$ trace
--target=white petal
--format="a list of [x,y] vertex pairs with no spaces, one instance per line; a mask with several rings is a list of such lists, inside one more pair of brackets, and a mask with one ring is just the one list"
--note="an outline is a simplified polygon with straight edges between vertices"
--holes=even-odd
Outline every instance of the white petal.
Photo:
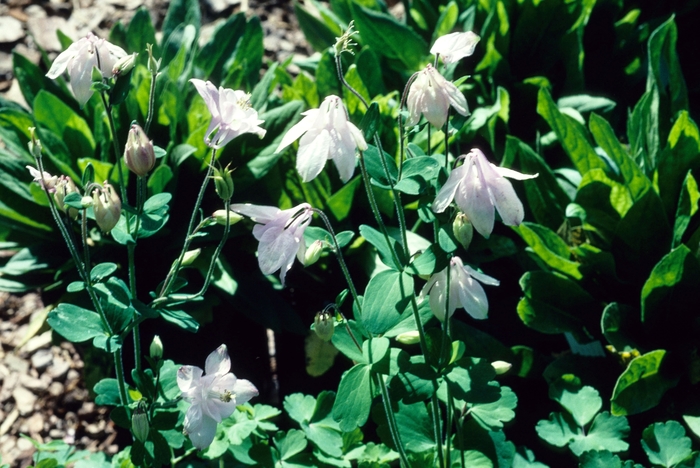
[[203,99],[208,109],[212,115],[212,119],[220,119],[219,100],[219,93],[215,86],[209,81],[205,82],[198,79],[190,79],[190,81],[195,87],[198,92]]
[[95,55],[86,50],[82,50],[75,58],[72,63],[69,71],[70,75],[70,84],[76,98],[81,107],[85,105],[94,92],[91,88],[92,82],[92,70],[96,63]]
[[203,373],[202,369],[198,367],[194,366],[183,366],[178,369],[177,376],[177,383],[179,388],[183,394],[187,392],[197,385]]
[[230,371],[231,364],[226,345],[222,343],[216,350],[209,354],[206,360],[205,367],[206,374],[210,375],[214,374],[219,375],[224,375]]
[[275,219],[281,211],[279,208],[271,206],[262,206],[250,204],[231,204],[229,208],[233,211],[248,217],[255,222],[260,223],[268,223]]
[[347,124],[351,135],[355,142],[356,147],[361,151],[365,151],[368,147],[368,146],[361,131],[352,123],[348,122]]
[[475,229],[484,237],[488,238],[492,232],[495,218],[494,207],[489,192],[478,164],[478,160],[473,159],[465,164],[475,165],[468,171],[468,176],[460,187],[461,193],[456,194],[456,200],[458,205],[471,221]]
[[488,301],[486,295],[482,286],[473,279],[467,276],[466,274],[462,282],[460,282],[459,294],[460,301],[466,312],[476,319],[486,319],[488,314]]
[[444,88],[446,93],[449,98],[449,102],[454,109],[459,113],[464,116],[469,115],[468,107],[466,99],[463,94],[453,83],[449,82],[445,82],[445,86]]
[[189,437],[195,447],[202,450],[208,447],[214,440],[216,433],[217,423],[210,417],[203,415],[198,430],[194,431],[188,431]]
[[241,405],[247,402],[254,397],[258,396],[259,393],[257,389],[250,381],[242,379],[238,379],[233,389],[233,393],[235,394],[235,401],[236,405]]
[[73,43],[63,52],[57,56],[46,76],[51,79],[55,79],[59,76],[66,70],[67,66],[77,53],[80,48],[86,45],[86,39],[84,38]]
[[309,182],[319,175],[323,168],[330,151],[331,141],[331,136],[327,129],[323,129],[317,135],[315,131],[308,132],[302,138],[297,156],[296,167],[304,182]]
[[524,209],[522,203],[518,197],[511,183],[505,178],[500,177],[489,182],[489,188],[496,208],[501,217],[504,224],[511,226],[519,225],[524,220]]
[[292,234],[279,227],[275,227],[265,231],[260,241],[258,252],[258,260],[259,266],[263,274],[270,274],[284,267],[290,268],[298,248],[298,243]]
[[518,180],[525,180],[532,179],[538,177],[538,173],[533,175],[525,174],[518,172],[508,168],[496,166],[491,164],[492,168],[501,176],[510,178]]
[[203,415],[199,404],[192,404],[188,409],[185,415],[184,423],[184,427],[185,431],[190,432],[196,432],[200,429],[202,422],[202,417]]
[[479,36],[470,31],[469,32],[448,34],[437,39],[430,51],[433,54],[440,54],[445,65],[454,62],[464,57],[472,55],[480,38]]
[[306,112],[307,116],[290,128],[284,136],[275,152],[278,153],[298,139],[311,128],[313,122],[318,111],[318,109],[313,109]]
[[452,170],[446,182],[438,192],[432,206],[432,211],[436,213],[441,213],[447,208],[454,198],[458,186],[463,180],[469,167],[466,163],[465,165],[459,167]]
[[487,285],[498,286],[500,285],[500,281],[496,279],[474,269],[468,265],[463,264],[462,267],[468,274],[482,283]]

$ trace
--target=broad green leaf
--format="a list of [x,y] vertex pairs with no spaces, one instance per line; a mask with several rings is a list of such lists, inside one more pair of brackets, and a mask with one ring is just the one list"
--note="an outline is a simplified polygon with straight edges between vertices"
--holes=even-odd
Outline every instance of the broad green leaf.
[[641,299],[641,321],[650,329],[656,329],[671,318],[678,325],[686,322],[680,318],[684,317],[693,320],[694,314],[687,311],[687,303],[679,298],[689,298],[697,293],[697,288],[700,283],[700,264],[689,248],[684,245],[680,245],[663,258],[653,269],[642,290]]
[[558,447],[568,446],[573,453],[578,456],[589,450],[607,450],[611,452],[621,452],[628,449],[629,444],[622,439],[629,434],[630,428],[626,418],[611,416],[609,412],[599,413],[594,420],[588,431],[584,432],[583,428],[577,426],[574,420],[569,415],[560,413],[552,413],[548,420],[539,421],[536,427],[537,434],[549,443]]
[[306,360],[306,371],[310,376],[315,377],[321,376],[329,370],[333,365],[336,357],[339,351],[332,343],[323,340],[314,332],[310,332],[305,339],[304,349]]
[[386,364],[385,358],[388,357],[390,342],[388,338],[384,337],[380,337],[378,338],[371,338],[363,343],[363,351],[364,361],[370,364],[373,371],[378,372],[380,368]]
[[436,39],[451,32],[456,25],[459,14],[459,7],[455,1],[450,1],[442,10],[433,34],[431,43],[434,43]]
[[369,47],[365,47],[356,55],[355,63],[363,65],[357,69],[363,82],[366,86],[370,96],[374,97],[378,95],[384,95],[387,91],[383,79],[382,68],[378,53]]
[[360,320],[367,331],[375,335],[381,335],[396,325],[414,293],[413,278],[408,274],[392,270],[388,270],[380,272],[370,279],[365,292]]
[[654,89],[648,91],[639,99],[627,121],[627,136],[630,143],[630,154],[647,176],[651,177],[658,164],[658,154],[660,150],[659,121],[659,97],[658,90]]
[[643,432],[643,437],[641,443],[651,463],[655,465],[660,465],[664,467],[673,467],[691,455],[691,440],[687,437],[684,429],[681,424],[673,420],[665,422],[658,422],[646,428]]
[[[628,466],[623,464],[622,460],[616,455],[607,450],[591,450],[581,454],[579,461],[579,468],[621,468]],[[635,465],[638,466],[641,468],[641,465]]]
[[686,423],[691,431],[696,437],[700,437],[700,416],[687,415],[683,415],[683,418]]
[[[171,36],[175,33],[179,26],[184,25],[190,25],[194,26],[198,34],[201,24],[201,15],[199,2],[195,0],[173,0],[170,4],[164,20],[162,28],[163,36],[161,43],[164,47],[172,40]],[[170,61],[164,59],[164,66]],[[177,45],[177,41],[173,41],[173,46]],[[180,47],[174,47],[176,51]],[[166,55],[165,49],[162,55]]]
[[98,282],[109,276],[117,270],[117,265],[113,263],[109,262],[105,262],[94,266],[90,272],[91,282]]
[[589,122],[589,128],[596,142],[616,164],[620,171],[625,184],[629,190],[633,200],[639,199],[644,192],[651,188],[651,182],[642,171],[618,140],[611,126],[606,120],[592,112]]
[[[359,73],[359,68],[353,63],[347,70],[344,77],[348,84],[363,97],[365,102],[369,102],[371,99],[369,92],[362,79]],[[360,120],[368,110],[365,106],[355,94],[344,88],[343,91],[343,97],[348,113],[352,119]]]
[[399,60],[410,71],[416,71],[424,64],[429,52],[428,44],[415,32],[389,14],[365,8],[356,2],[352,2],[350,7],[357,29],[360,33],[363,43],[370,46],[374,51],[391,59]]
[[167,309],[158,309],[159,312],[162,318],[168,322],[173,324],[185,330],[193,333],[197,331],[199,327],[199,323],[190,315],[183,311]]
[[584,94],[576,95],[563,97],[557,100],[557,104],[559,108],[571,108],[576,109],[579,113],[583,113],[601,109],[604,111],[610,111],[615,107],[616,103],[608,98],[588,95]]
[[257,16],[249,17],[245,26],[245,31],[237,46],[233,57],[224,64],[224,68],[228,68],[228,71],[222,83],[222,86],[236,89],[252,89],[260,79],[259,73],[262,67],[262,62],[264,53],[263,38],[263,32],[260,20]]
[[244,32],[246,21],[243,11],[229,17],[226,21],[219,23],[209,40],[199,50],[195,58],[195,66],[201,69],[203,76],[217,83],[221,83],[222,73],[225,64],[235,51]]
[[600,309],[600,304],[583,289],[571,280],[563,276],[553,273],[541,271],[526,272],[520,279],[520,284],[525,296],[518,304],[517,308],[518,314],[523,322],[528,326],[544,333],[554,334],[568,332],[573,333],[584,341],[587,334],[584,325],[586,317],[590,317]]
[[689,170],[688,173],[681,188],[681,192],[679,197],[674,224],[673,237],[673,248],[677,247],[682,241],[683,236],[693,216],[697,213],[700,206],[700,193],[697,182]]
[[359,426],[363,426],[366,422],[369,415],[372,397],[370,382],[370,366],[362,364],[357,364],[343,375],[340,382],[332,413],[333,419],[339,422],[340,429],[344,432],[348,432],[352,431]]
[[632,360],[625,371],[620,375],[615,386],[611,400],[611,413],[618,416],[638,414],[655,407],[667,390],[675,386],[676,382],[662,376],[660,372],[666,352],[665,350],[657,350],[645,354]]
[[[419,453],[434,449],[435,445],[432,426],[426,406],[423,402],[407,405],[399,401],[397,413],[395,411],[395,417],[401,438],[402,443],[407,451],[415,453]],[[380,431],[383,429],[388,437],[388,426],[380,427]]]
[[107,405],[116,406],[121,404],[117,379],[111,378],[105,378],[94,384],[93,390],[96,394],[95,403],[101,405]]
[[601,328],[604,335],[608,342],[619,352],[627,351],[638,348],[633,338],[634,334],[632,332],[639,324],[639,310],[628,305],[612,302],[605,307],[601,320]]
[[527,205],[531,211],[536,221],[552,230],[558,229],[564,221],[566,207],[570,200],[559,184],[554,174],[542,157],[535,152],[526,144],[514,136],[506,135],[506,147],[502,163],[504,167],[513,168],[528,174],[540,174],[537,178],[521,183],[528,201]]
[[572,416],[578,425],[583,427],[589,424],[594,417],[600,410],[602,406],[602,400],[597,390],[589,386],[579,387],[571,385],[561,378],[550,385],[549,397],[553,399],[561,404]]
[[481,426],[488,430],[494,431],[503,428],[503,424],[515,419],[515,414],[514,409],[516,408],[518,399],[515,393],[508,387],[504,386],[500,388],[500,396],[497,401],[489,403],[478,403],[471,405],[469,410],[472,415]]
[[[358,348],[358,346],[363,347],[362,336],[363,336],[359,325],[354,320],[350,320],[346,323],[352,331],[352,336],[348,332],[345,325],[336,327],[332,338],[333,345],[343,354],[354,361],[359,362],[366,363],[362,350]],[[357,346],[353,340],[353,336],[358,341]]]
[[89,126],[85,120],[57,97],[45,91],[40,91],[34,101],[34,114],[37,124],[48,129],[61,138],[68,147],[74,158],[93,157],[96,144]]
[[543,226],[532,223],[523,223],[516,228],[523,239],[537,256],[550,267],[575,279],[581,279],[583,276],[579,270],[579,263],[570,260],[571,253],[566,243],[554,232]]
[[328,22],[324,21],[310,13],[308,9],[304,7],[301,3],[295,1],[294,6],[295,14],[299,22],[299,26],[312,47],[318,52],[322,52],[335,44],[336,38],[342,36],[342,31],[337,24],[332,25]]
[[62,303],[50,312],[47,321],[54,330],[71,342],[83,342],[99,336],[106,336],[107,332],[102,321],[97,313],[71,304]]
[[579,172],[583,175],[592,169],[599,168],[604,170],[606,165],[602,158],[596,154],[588,139],[584,128],[580,124],[570,117],[561,113],[552,99],[550,94],[545,88],[541,88],[538,95],[537,113],[544,118],[555,133],[564,150],[569,156]]
[[25,101],[32,107],[36,97],[41,91],[45,91],[53,95],[59,96],[73,104],[73,108],[77,110],[78,105],[65,85],[61,82],[49,79],[41,69],[31,61],[13,49],[12,56],[12,61],[13,73],[16,78]]
[[140,54],[139,62],[146,63],[144,58],[148,56],[146,48],[147,44],[153,45],[153,53],[156,58],[160,57],[160,49],[156,40],[156,32],[151,20],[150,12],[146,7],[142,6],[136,12],[129,23],[128,30],[126,37],[128,52],[132,53],[135,52]]
[[304,450],[308,444],[303,432],[299,430],[291,429],[287,433],[279,432],[273,437],[274,444],[279,449],[281,460],[287,460]]
[[372,227],[367,225],[361,225],[359,229],[360,235],[376,248],[380,258],[384,264],[397,270],[400,268],[400,265],[396,265],[392,253],[398,251],[400,248],[397,243],[392,237],[388,237],[388,240],[391,245],[387,245],[387,239],[383,234]]
[[[512,468],[549,468],[548,466],[536,461],[535,462],[535,457],[532,451],[524,447],[520,447],[515,454],[513,461]],[[499,464],[499,468],[502,466]],[[582,457],[586,455],[584,454]]]
[[357,189],[361,184],[361,176],[357,176],[352,179],[330,197],[326,200],[326,205],[337,221],[342,221],[348,216],[353,205],[354,196]]

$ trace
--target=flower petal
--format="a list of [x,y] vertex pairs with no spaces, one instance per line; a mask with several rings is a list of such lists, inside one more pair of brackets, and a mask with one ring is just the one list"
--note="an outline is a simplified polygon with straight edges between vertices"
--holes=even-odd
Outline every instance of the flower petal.
[[231,364],[226,345],[222,344],[206,358],[205,369],[207,375],[217,374],[218,375],[224,375],[230,371]]
[[233,211],[248,217],[256,223],[268,223],[275,219],[277,215],[282,211],[279,208],[271,206],[266,206],[256,205],[245,203],[247,204],[231,204],[229,208]]
[[454,198],[459,184],[462,182],[469,168],[467,164],[461,166],[452,170],[446,182],[438,192],[432,206],[432,211],[436,213],[441,213],[448,207]]
[[202,414],[201,423],[197,429],[192,431],[187,431],[192,444],[198,449],[202,450],[208,447],[214,440],[216,433],[217,423],[211,418]]
[[233,388],[233,392],[235,395],[235,401],[236,405],[241,405],[247,402],[254,397],[258,396],[259,393],[257,389],[250,381],[242,379],[238,379],[235,384]]
[[311,128],[314,121],[319,110],[317,109],[312,109],[306,112],[306,116],[300,121],[289,129],[283,138],[275,152],[278,153],[298,139]]
[[460,192],[456,196],[458,205],[471,221],[475,229],[485,238],[489,237],[493,229],[495,217],[494,208],[484,177],[479,165],[479,160],[474,158],[464,164],[474,164],[460,188]]
[[525,174],[518,172],[508,168],[496,166],[491,164],[492,168],[501,176],[510,178],[518,180],[526,180],[536,178],[539,174],[537,173],[533,175]]
[[63,52],[57,56],[46,76],[51,79],[55,79],[63,73],[72,59],[76,56],[80,48],[86,46],[87,39],[83,38],[73,43]]
[[322,129],[319,133],[314,130],[309,131],[302,137],[297,155],[296,167],[304,182],[309,182],[315,178],[323,169],[325,165],[331,143],[331,136],[328,130]]
[[177,383],[180,390],[184,393],[188,393],[193,387],[197,385],[203,373],[202,369],[196,366],[191,366],[187,365],[179,368],[177,372]]

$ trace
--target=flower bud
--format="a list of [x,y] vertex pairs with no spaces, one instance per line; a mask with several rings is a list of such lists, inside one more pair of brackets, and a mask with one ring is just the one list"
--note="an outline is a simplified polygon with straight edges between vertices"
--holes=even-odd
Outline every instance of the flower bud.
[[67,195],[71,193],[79,193],[79,190],[71,178],[62,175],[58,180],[55,188],[54,197],[56,204],[61,211],[67,212],[70,217],[75,220],[79,214],[77,209],[65,206],[64,200]]
[[154,167],[156,160],[153,144],[148,138],[141,127],[134,123],[129,131],[124,154],[124,161],[127,167],[138,176],[142,177],[148,174]]
[[101,230],[106,233],[112,230],[118,223],[121,213],[121,202],[113,187],[105,181],[102,189],[95,189],[93,192],[93,207],[95,219]]
[[330,341],[334,333],[335,321],[334,317],[330,313],[326,312],[320,312],[316,314],[314,321],[314,330],[317,336],[324,341]]
[[30,140],[28,146],[29,151],[35,159],[41,159],[42,146],[40,140],[36,136],[36,127],[29,127],[30,135]]
[[156,60],[153,55],[153,49],[152,51],[153,45],[151,44],[147,44],[147,50],[149,57],[147,64],[147,68],[152,75],[156,75],[160,67],[161,59]]
[[396,336],[396,340],[400,343],[407,345],[415,344],[420,341],[420,336],[418,331],[411,331],[405,332],[400,334]]
[[496,375],[501,375],[506,373],[512,368],[512,364],[504,361],[495,361],[491,363],[491,364],[494,369],[496,373]]
[[[213,213],[212,217],[218,225],[226,226],[226,210],[217,210]],[[229,211],[229,224],[233,225],[237,223],[244,217],[233,211]]]
[[136,59],[139,53],[132,53],[134,54],[127,55],[119,59],[114,65],[112,71],[113,75],[118,76],[126,74],[134,68]]
[[201,252],[201,248],[200,248],[186,252],[181,263],[181,266],[190,266],[197,258]]
[[474,229],[472,223],[464,213],[459,212],[456,217],[452,225],[453,233],[455,237],[466,250],[469,246],[473,238]]
[[310,247],[305,250],[304,254],[303,259],[300,259],[304,266],[309,266],[315,263],[319,260],[324,249],[324,243],[320,240],[315,240]]
[[147,440],[150,429],[150,425],[148,420],[148,416],[139,405],[134,411],[131,422],[132,424],[132,431],[136,439],[143,443]]
[[225,167],[227,168],[221,169],[214,168],[212,178],[214,179],[216,192],[223,201],[230,200],[234,192],[234,184],[231,175],[233,171],[229,169],[229,165]]
[[94,204],[93,198],[89,196],[86,195],[81,198],[81,204],[83,208],[88,208],[93,206]]
[[163,355],[163,345],[161,340],[158,335],[155,335],[150,345],[149,350],[150,357],[155,360],[160,360]]

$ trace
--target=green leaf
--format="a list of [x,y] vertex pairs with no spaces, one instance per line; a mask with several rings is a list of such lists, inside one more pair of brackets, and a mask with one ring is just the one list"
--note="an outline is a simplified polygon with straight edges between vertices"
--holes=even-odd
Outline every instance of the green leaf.
[[681,188],[681,192],[678,201],[678,205],[675,218],[673,232],[673,248],[677,247],[682,241],[683,236],[693,216],[697,213],[700,206],[700,193],[697,182],[693,176],[691,171],[688,172]]
[[616,455],[607,450],[591,450],[581,454],[579,461],[579,468],[623,468],[622,460]]
[[92,390],[96,393],[95,403],[99,405],[106,405],[117,406],[121,404],[117,379],[111,378],[104,378],[95,384]]
[[94,283],[99,282],[108,277],[117,270],[117,265],[113,263],[109,262],[105,262],[97,265],[93,267],[90,273],[91,281]]
[[99,336],[106,336],[107,332],[99,315],[95,312],[70,304],[62,303],[50,312],[47,321],[54,330],[71,342],[83,342]]
[[[348,332],[345,326],[339,326],[335,328],[332,340],[333,345],[343,354],[354,361],[359,362],[366,363],[362,350],[359,349]],[[353,333],[353,335],[358,341],[359,346],[363,346],[362,339],[362,333],[359,325],[354,320],[349,320],[347,323]]]
[[605,169],[606,164],[595,152],[589,141],[584,128],[572,118],[567,115],[561,113],[552,99],[547,89],[541,88],[538,95],[537,113],[544,118],[555,133],[564,150],[569,156],[579,172],[583,175],[592,169],[596,168]]
[[516,228],[523,239],[540,259],[550,267],[575,279],[581,279],[583,276],[579,270],[579,263],[570,260],[571,253],[568,246],[561,237],[554,232],[543,226],[537,224],[525,222]]
[[357,176],[344,185],[344,186],[327,199],[326,205],[338,222],[347,218],[353,205],[354,196],[357,189],[361,184],[361,177]]
[[628,435],[630,428],[626,418],[612,416],[608,412],[598,414],[587,432],[577,426],[569,414],[553,413],[548,420],[539,421],[536,427],[538,435],[549,443],[556,446],[561,447],[568,445],[571,451],[578,456],[589,450],[608,450],[612,452],[621,452],[628,449],[629,444],[622,439]]
[[414,293],[413,278],[405,273],[392,270],[386,270],[380,272],[370,279],[365,292],[360,320],[366,330],[371,334],[380,335],[386,332],[396,325]]
[[700,437],[700,416],[687,415],[683,415],[683,418],[686,423],[691,431],[695,436]]
[[[377,338],[371,338],[363,343],[363,351],[364,361],[371,365],[373,371],[380,372],[382,367],[387,367],[388,362],[384,359],[388,357],[390,342],[388,338],[384,337]],[[382,373],[388,373],[388,368],[387,371]]]
[[642,290],[641,299],[641,321],[651,330],[657,329],[671,318],[675,321],[674,327],[681,323],[686,323],[682,318],[687,316],[687,320],[693,320],[694,314],[687,311],[687,304],[677,298],[692,297],[697,293],[697,288],[700,283],[700,264],[689,248],[684,245],[680,245],[659,261],[652,271]]
[[307,445],[307,441],[302,431],[294,429],[290,429],[285,435],[283,432],[278,432],[273,438],[274,443],[280,453],[281,460],[287,460],[305,449]]
[[661,375],[660,371],[666,352],[665,350],[657,350],[645,354],[632,360],[625,371],[620,375],[615,386],[611,400],[611,413],[618,416],[638,414],[655,407],[659,402],[666,391],[676,385],[676,381],[671,380]]
[[583,427],[587,425],[601,409],[602,405],[602,400],[597,390],[589,386],[580,387],[569,384],[566,380],[560,378],[550,385],[549,397],[553,399],[561,404],[571,414],[578,425]]
[[199,323],[190,315],[183,311],[166,309],[158,309],[162,318],[168,322],[173,324],[185,330],[193,333],[197,331],[199,327]]
[[515,137],[506,135],[506,147],[502,163],[502,167],[516,168],[524,173],[531,174],[540,174],[537,178],[522,183],[529,207],[536,221],[552,230],[559,229],[565,218],[565,210],[570,200],[559,184],[554,174],[543,158],[534,151],[525,143]]
[[342,36],[342,31],[338,25],[331,27],[331,23],[322,20],[313,15],[301,3],[294,1],[294,7],[295,15],[299,22],[299,26],[312,47],[316,52],[322,52],[335,44],[336,38]]
[[245,30],[246,19],[243,11],[231,16],[224,22],[219,23],[211,37],[199,50],[195,58],[195,66],[201,69],[203,76],[208,78],[216,82],[221,82],[222,69],[234,52]]
[[479,424],[487,430],[494,431],[503,428],[504,424],[514,419],[515,415],[514,409],[516,408],[518,399],[515,393],[508,387],[500,387],[500,396],[497,401],[489,403],[476,403],[470,406],[470,412]]
[[403,66],[411,71],[416,71],[424,64],[429,52],[427,43],[415,32],[389,14],[365,8],[356,2],[352,2],[350,7],[357,29],[360,33],[363,43],[370,46],[374,51],[391,59],[399,60]]
[[659,465],[670,468],[676,465],[691,455],[691,440],[686,435],[684,428],[677,421],[671,420],[664,423],[658,422],[646,428],[643,432],[643,437],[641,443],[651,463],[655,465]]
[[74,157],[93,157],[95,150],[96,144],[90,128],[84,119],[54,95],[44,91],[40,91],[35,98],[33,109],[37,124],[49,130],[62,139]]
[[[189,25],[194,26],[198,34],[201,24],[201,19],[200,6],[198,0],[173,0],[170,4],[162,25],[163,36],[161,44],[166,44],[173,39],[171,37],[180,26]],[[162,55],[166,55],[165,50]],[[163,60],[167,64],[167,60]]]
[[589,128],[596,142],[615,163],[618,167],[625,184],[629,190],[633,200],[639,199],[644,192],[651,188],[651,183],[644,173],[618,140],[611,126],[606,120],[592,112],[589,122]]
[[13,49],[12,55],[13,73],[17,80],[23,96],[28,104],[32,106],[36,97],[42,90],[61,97],[69,102],[75,103],[75,110],[78,107],[72,95],[64,84],[50,79],[46,77],[44,72],[36,65]]
[[600,309],[600,304],[583,289],[571,280],[558,274],[541,271],[526,272],[519,281],[525,297],[518,304],[517,308],[518,314],[523,322],[528,326],[541,332],[552,334],[570,332],[580,337],[584,341],[586,334],[584,324],[584,319],[593,315],[595,311]]
[[627,134],[630,144],[630,154],[641,169],[649,176],[650,176],[657,167],[660,148],[658,100],[659,102],[658,91],[655,89],[650,89],[643,95],[635,106],[627,122]]
[[398,270],[401,265],[396,265],[393,259],[392,251],[395,252],[399,249],[398,243],[393,238],[389,237],[388,239],[391,245],[387,245],[387,240],[381,232],[368,225],[360,225],[359,231],[361,236],[376,248],[380,258],[385,265]]
[[352,431],[356,428],[364,425],[368,419],[372,397],[370,383],[370,366],[362,364],[357,364],[343,375],[340,382],[336,399],[332,411],[333,419],[339,422],[340,429],[344,432],[348,432]]
[[[434,450],[435,446],[431,421],[425,404],[422,402],[407,405],[399,401],[398,406],[398,410],[395,414],[396,423],[397,423],[402,443],[407,451],[415,453],[420,453],[430,450]],[[390,435],[388,432],[388,426],[380,427],[379,430],[383,429],[386,436],[385,440],[390,440]]]
[[[142,5],[136,12],[129,23],[128,30],[126,37],[127,43],[127,48],[129,52],[137,52],[144,57],[148,56],[146,49],[147,44],[153,45],[153,53],[156,58],[160,57],[160,52],[156,38],[156,32],[151,20],[150,11]],[[146,63],[146,60],[140,59],[140,63]]]

